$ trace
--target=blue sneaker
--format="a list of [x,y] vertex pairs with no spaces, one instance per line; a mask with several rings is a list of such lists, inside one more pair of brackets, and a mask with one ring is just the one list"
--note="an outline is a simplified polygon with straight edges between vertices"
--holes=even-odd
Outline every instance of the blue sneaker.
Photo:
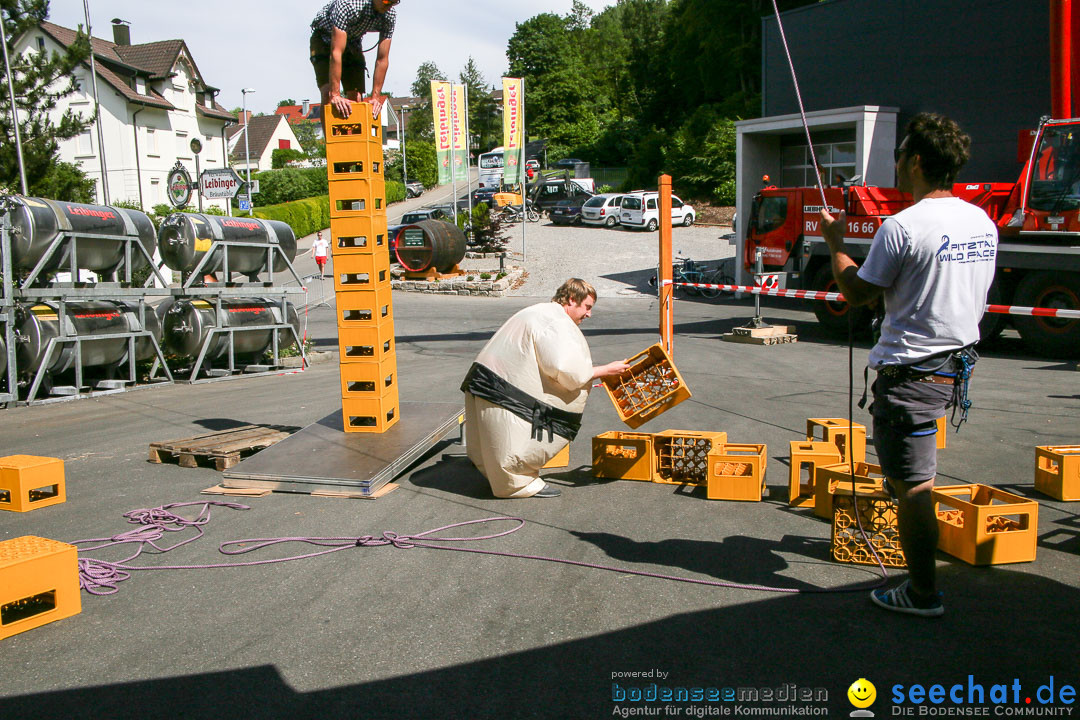
[[916,604],[909,591],[911,581],[905,581],[894,589],[884,590],[875,590],[871,592],[871,599],[876,605],[892,611],[926,617],[941,617],[944,613],[944,607],[941,600],[942,594],[938,594],[929,604],[921,603]]

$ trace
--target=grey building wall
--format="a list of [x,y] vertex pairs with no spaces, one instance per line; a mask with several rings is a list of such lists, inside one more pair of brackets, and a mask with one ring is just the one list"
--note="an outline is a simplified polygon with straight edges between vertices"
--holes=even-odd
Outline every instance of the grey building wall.
[[[913,115],[922,111],[940,112],[953,118],[973,137],[972,158],[959,180],[1015,181],[1023,164],[1017,162],[1017,142],[1020,131],[1035,128],[1040,117],[1050,113],[1049,0],[829,0],[782,14],[784,28],[807,111],[862,105],[898,106],[898,133]],[[798,106],[775,16],[762,19],[762,113],[765,117],[798,112]]]

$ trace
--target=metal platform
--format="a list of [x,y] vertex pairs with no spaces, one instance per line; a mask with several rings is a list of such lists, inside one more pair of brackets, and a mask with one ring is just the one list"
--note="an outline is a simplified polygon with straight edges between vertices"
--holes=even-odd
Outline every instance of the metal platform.
[[454,403],[401,402],[401,419],[384,433],[344,433],[341,410],[333,413],[225,471],[222,484],[227,488],[252,488],[304,493],[329,490],[347,490],[370,496],[402,472],[454,430],[460,428],[464,417],[463,405]]

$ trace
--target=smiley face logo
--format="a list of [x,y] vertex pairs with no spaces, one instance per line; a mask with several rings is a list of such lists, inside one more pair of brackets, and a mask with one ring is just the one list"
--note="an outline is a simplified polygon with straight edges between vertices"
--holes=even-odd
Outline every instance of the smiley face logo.
[[849,688],[847,694],[849,700],[854,707],[862,709],[866,708],[873,704],[876,698],[876,688],[871,682],[864,678],[858,678]]

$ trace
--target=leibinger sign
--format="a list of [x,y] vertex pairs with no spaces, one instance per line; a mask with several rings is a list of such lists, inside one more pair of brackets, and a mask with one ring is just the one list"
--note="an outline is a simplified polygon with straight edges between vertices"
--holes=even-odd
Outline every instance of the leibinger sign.
[[237,195],[242,184],[241,179],[232,168],[219,168],[204,170],[200,177],[199,185],[202,196],[209,199],[232,199]]
[[170,202],[173,206],[178,208],[186,206],[190,202],[192,191],[192,182],[190,176],[185,168],[177,161],[167,177],[167,194]]

